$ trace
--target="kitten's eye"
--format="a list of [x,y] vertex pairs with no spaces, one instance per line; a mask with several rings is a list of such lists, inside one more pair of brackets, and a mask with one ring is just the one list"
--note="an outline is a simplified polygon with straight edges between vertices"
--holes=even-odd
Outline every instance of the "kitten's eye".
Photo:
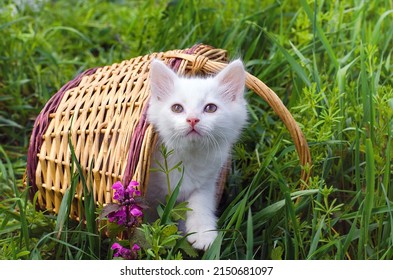
[[178,104],[174,104],[173,106],[172,104],[171,110],[176,113],[182,113],[183,111],[184,110],[182,105]]
[[205,112],[209,113],[213,113],[217,110],[217,106],[214,104],[207,104],[204,109]]

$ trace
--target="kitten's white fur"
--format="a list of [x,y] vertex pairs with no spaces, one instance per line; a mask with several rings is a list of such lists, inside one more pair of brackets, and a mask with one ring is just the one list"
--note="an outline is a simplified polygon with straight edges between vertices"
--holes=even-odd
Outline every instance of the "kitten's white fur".
[[[148,111],[148,119],[158,133],[160,141],[153,155],[153,159],[163,162],[159,147],[162,142],[169,151],[173,149],[173,154],[168,158],[169,168],[182,161],[184,174],[178,200],[189,202],[188,207],[193,210],[187,213],[185,225],[186,232],[191,234],[186,238],[198,249],[207,249],[217,236],[216,225],[216,185],[221,169],[227,162],[232,146],[238,138],[246,122],[247,116],[246,102],[244,98],[245,72],[241,60],[235,60],[214,77],[202,78],[195,77],[191,78],[179,77],[161,61],[155,59],[151,64],[150,76],[151,96]],[[162,172],[151,172],[146,198],[151,205],[157,205],[157,201],[163,202],[167,193],[167,188],[165,176]],[[171,188],[173,189],[181,178],[181,173],[175,170],[170,173]],[[212,103],[218,107],[215,112],[205,112],[205,106]],[[175,104],[179,104],[183,107],[183,112],[173,112],[171,107]],[[198,119],[193,132],[189,119]]]

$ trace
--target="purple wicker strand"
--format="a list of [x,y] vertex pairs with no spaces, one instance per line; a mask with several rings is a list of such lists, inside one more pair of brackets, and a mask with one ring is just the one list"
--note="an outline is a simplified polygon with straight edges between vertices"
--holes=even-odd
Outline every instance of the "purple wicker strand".
[[[182,60],[183,59],[178,58],[174,58],[169,64],[169,65],[174,71],[178,72],[178,70],[181,64]],[[196,44],[184,52],[186,54],[194,54],[197,49],[201,44]]]
[[27,157],[27,172],[28,182],[31,187],[29,190],[29,194],[31,199],[34,197],[35,193],[38,189],[36,183],[35,173],[38,163],[38,159],[37,155],[41,148],[43,141],[43,135],[46,131],[48,127],[50,122],[49,118],[51,113],[55,113],[66,91],[73,88],[78,86],[84,76],[91,75],[95,73],[98,68],[89,69],[78,75],[72,80],[65,84],[58,92],[54,94],[46,104],[37,117],[34,124],[31,137],[30,139]]
[[124,173],[122,182],[124,186],[128,186],[132,179],[132,177],[135,172],[137,164],[139,160],[139,157],[144,137],[148,124],[146,115],[147,109],[147,105],[143,111],[140,119],[137,126],[134,131],[132,137],[130,145],[128,158]]

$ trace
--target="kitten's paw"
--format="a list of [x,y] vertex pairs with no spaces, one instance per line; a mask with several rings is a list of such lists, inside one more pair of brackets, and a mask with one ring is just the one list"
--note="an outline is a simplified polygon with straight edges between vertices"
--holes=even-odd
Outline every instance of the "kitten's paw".
[[192,245],[194,248],[203,250],[207,250],[213,242],[217,236],[217,232],[214,230],[209,230],[211,231],[197,232],[193,233],[188,236],[187,239]]

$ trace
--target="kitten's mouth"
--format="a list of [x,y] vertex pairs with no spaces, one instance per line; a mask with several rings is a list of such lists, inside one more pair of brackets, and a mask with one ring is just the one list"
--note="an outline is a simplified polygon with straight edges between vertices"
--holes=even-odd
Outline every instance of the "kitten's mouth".
[[192,128],[186,135],[187,136],[201,136],[201,134],[196,130],[194,129],[196,128]]

